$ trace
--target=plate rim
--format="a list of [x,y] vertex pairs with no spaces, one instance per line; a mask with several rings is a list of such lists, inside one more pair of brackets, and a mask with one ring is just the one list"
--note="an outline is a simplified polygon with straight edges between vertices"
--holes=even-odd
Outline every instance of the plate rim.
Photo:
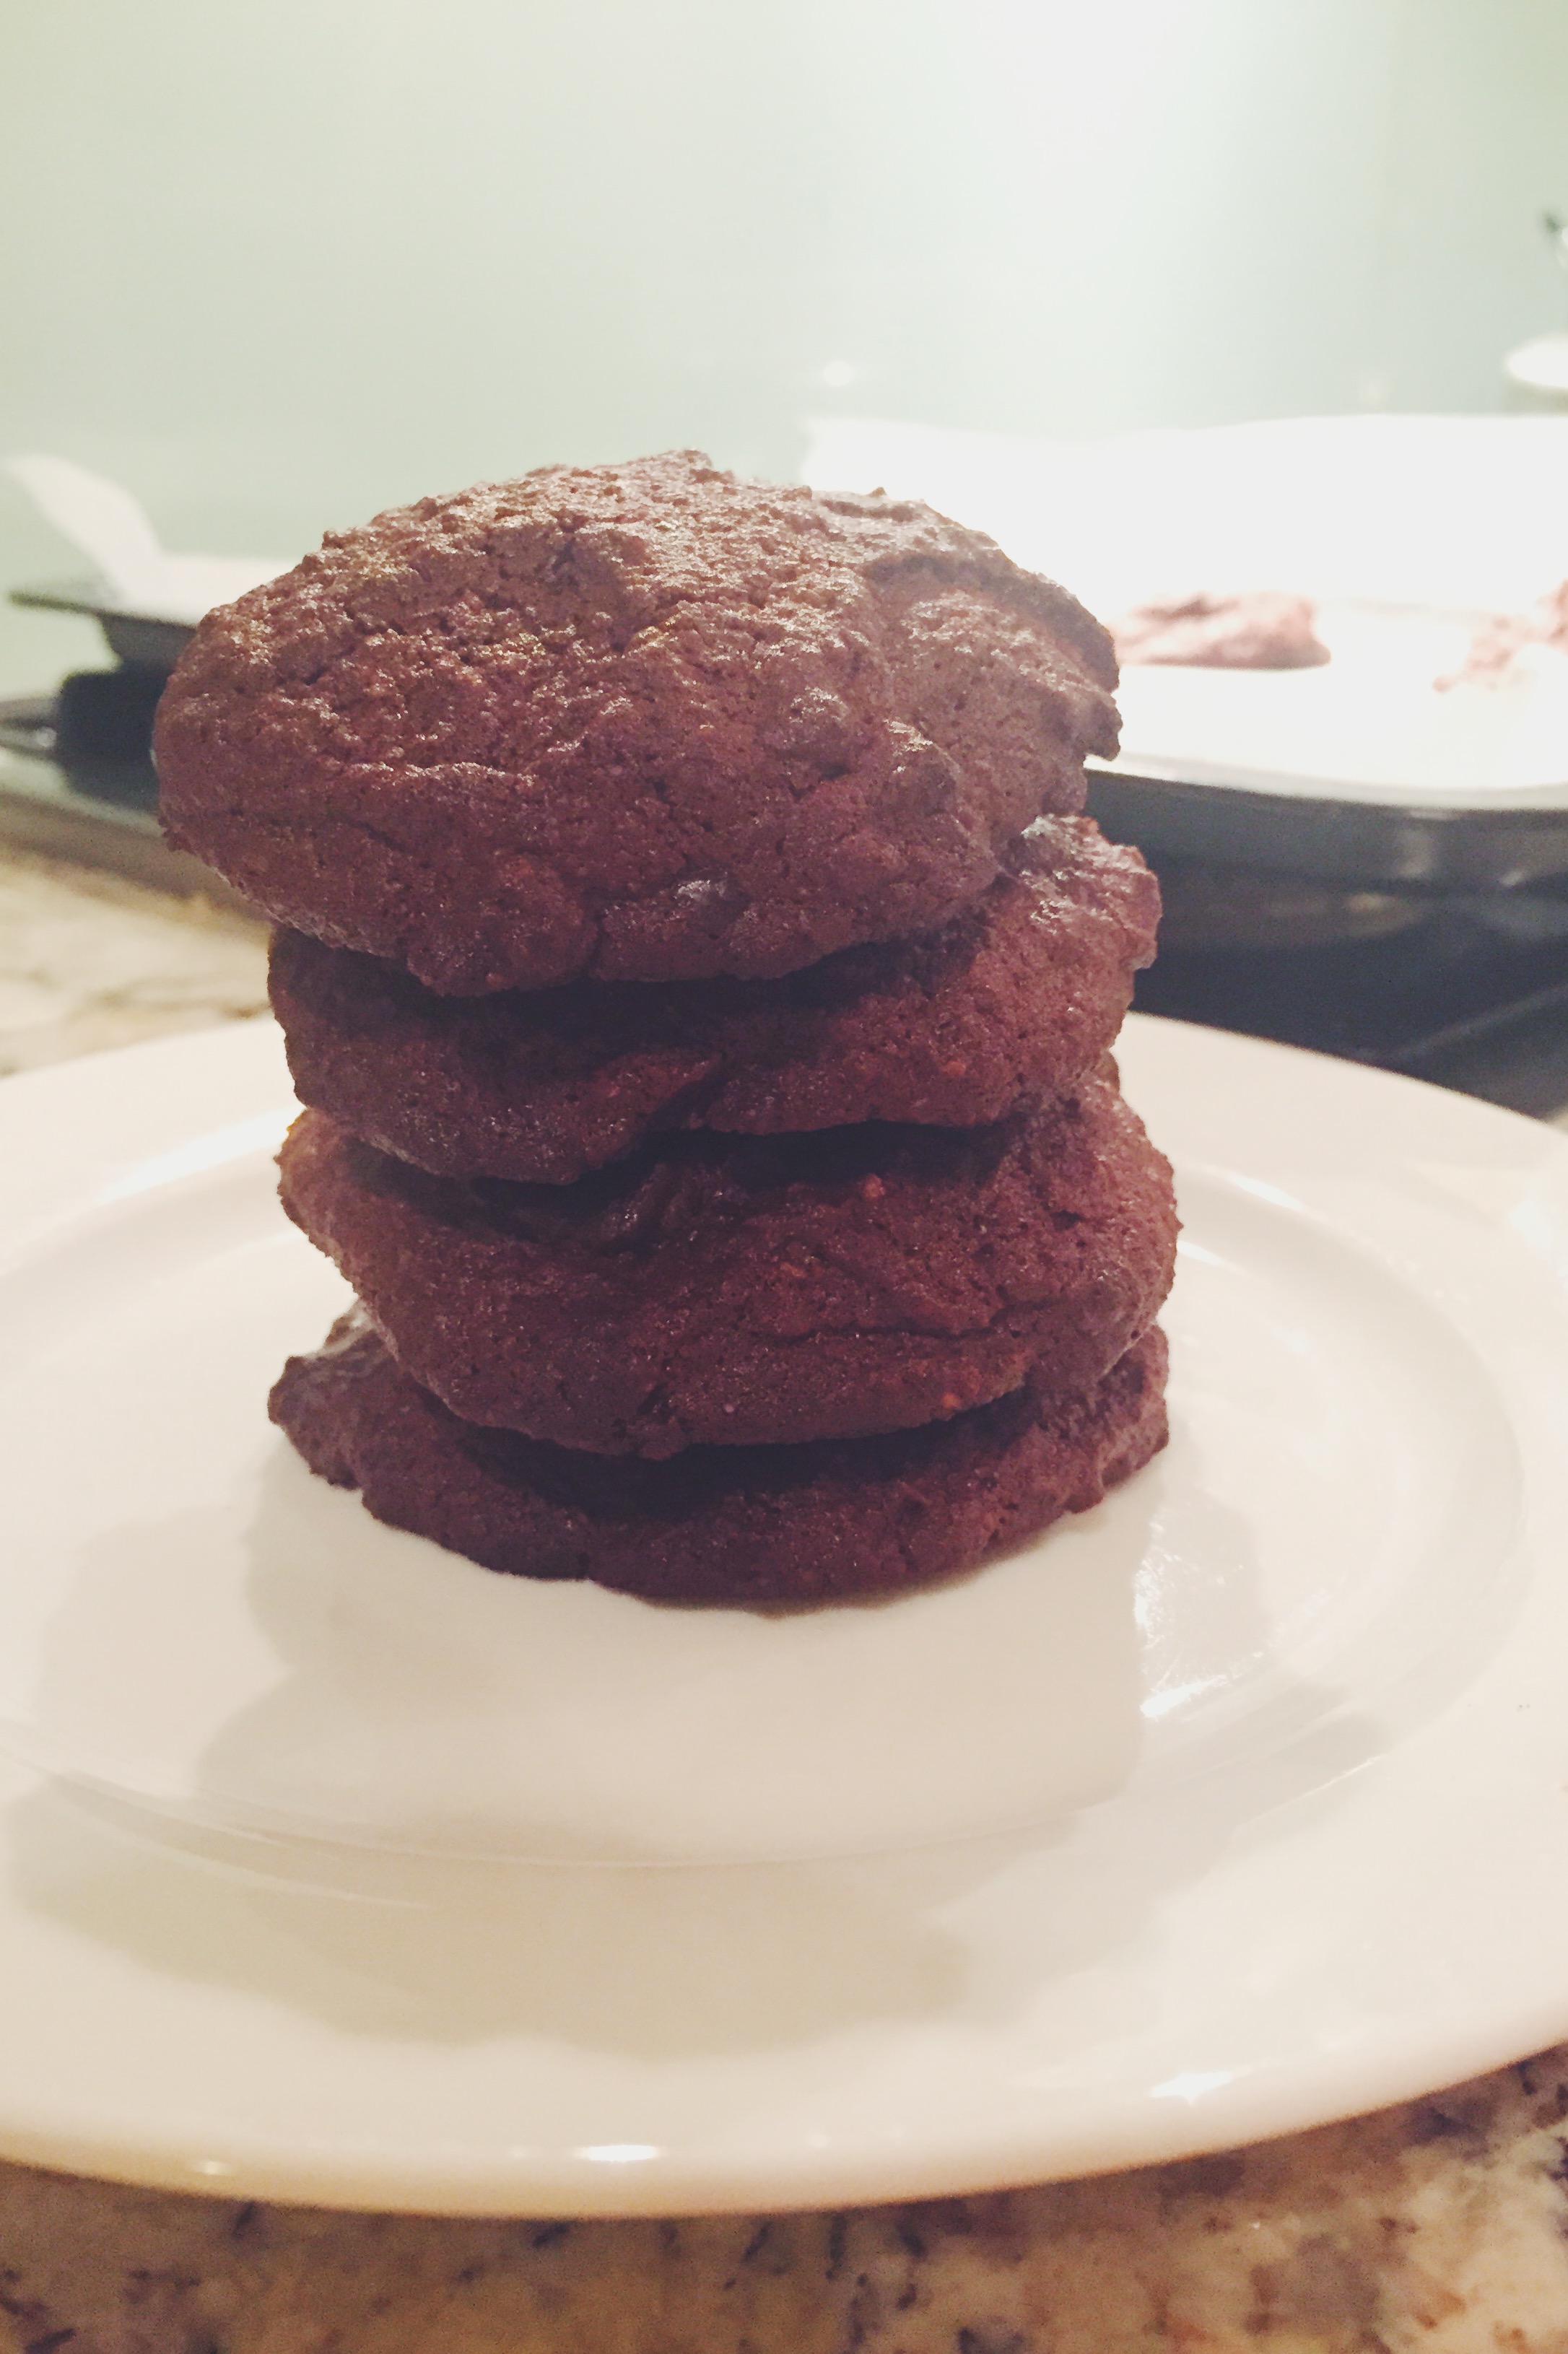
[[[1568,2033],[1568,1994],[1542,1984],[1497,2019],[1478,2020],[1463,2006],[1419,2039],[1320,2055],[1308,2083],[1287,2067],[1155,2103],[1123,2094],[1117,2117],[1055,2155],[1041,2147],[1039,2126],[932,2135],[923,2148],[842,2149],[742,2160],[737,2151],[703,2160],[668,2151],[643,2166],[575,2159],[498,2167],[493,2155],[426,2152],[416,2163],[401,2148],[330,2150],[235,2126],[226,2133],[224,2154],[193,2157],[190,2127],[112,2119],[103,2103],[59,2101],[48,2118],[0,2094],[0,2151],[20,2161],[146,2185],[349,2208],[480,2215],[651,2215],[804,2208],[948,2195],[1154,2163],[1295,2131],[1410,2097],[1516,2059]],[[19,1192],[24,1214],[6,1261],[122,1179],[128,1165],[194,1133],[211,1133],[213,1108],[239,1127],[265,1094],[269,1117],[288,1101],[279,1036],[264,1020],[123,1048],[17,1076],[0,1095],[0,1140],[16,1119],[36,1140],[87,1114],[100,1140],[93,1152],[44,1150],[32,1187],[16,1182],[11,1155],[0,1178],[0,1203]],[[1173,1055],[1277,1072],[1310,1063],[1329,1087],[1401,1105],[1422,1126],[1427,1113],[1568,1172],[1568,1140],[1536,1121],[1408,1077],[1194,1025],[1134,1015],[1120,1047],[1135,1069],[1146,1057]],[[45,1777],[8,1765],[0,1773],[0,1803],[47,1787]],[[10,1886],[0,1882],[0,1935],[16,1948],[18,1905]],[[58,1194],[60,1167],[77,1163],[75,1206]]]

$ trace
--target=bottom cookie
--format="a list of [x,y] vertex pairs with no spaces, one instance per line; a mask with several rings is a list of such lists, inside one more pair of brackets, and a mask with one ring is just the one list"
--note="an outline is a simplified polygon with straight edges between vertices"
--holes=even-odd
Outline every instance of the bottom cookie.
[[660,1461],[588,1455],[463,1422],[406,1374],[359,1311],[350,1311],[316,1355],[290,1359],[272,1393],[269,1410],[312,1469],[336,1486],[357,1487],[373,1515],[504,1573],[552,1579],[586,1579],[652,1599],[720,1604],[808,1604],[916,1587],[969,1567],[1070,1512],[1087,1510],[1166,1443],[1164,1336],[1151,1328],[1085,1396],[1047,1400],[1026,1389],[940,1424],[865,1438],[778,1446],[697,1447]]

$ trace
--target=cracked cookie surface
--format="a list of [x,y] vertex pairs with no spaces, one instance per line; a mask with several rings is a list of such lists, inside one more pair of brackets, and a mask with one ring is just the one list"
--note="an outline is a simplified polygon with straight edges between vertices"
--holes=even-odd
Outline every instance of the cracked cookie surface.
[[851,945],[932,930],[977,901],[997,877],[1006,846],[1039,815],[1082,809],[1085,754],[1114,751],[1116,665],[1108,636],[1065,590],[1013,565],[991,542],[913,503],[742,482],[690,451],[613,466],[551,469],[386,514],[202,621],[161,703],[155,737],[164,829],[281,922],[332,944],[392,959],[445,994],[543,986],[582,975],[632,980],[781,975]]
[[395,965],[281,930],[274,940],[270,987],[301,1101],[329,1112],[348,1132],[429,1172],[563,1183],[631,1151],[654,1133],[688,1128],[759,1134],[810,1130],[874,1119],[966,1127],[999,1120],[1029,1097],[1065,1091],[1109,1046],[1130,999],[1133,972],[1153,956],[1159,886],[1134,850],[1106,843],[1089,819],[1044,820],[1020,846],[1018,871],[1000,878],[975,909],[923,939],[849,949],[779,981],[650,984],[580,982],[552,990],[458,999],[436,995]]
[[1064,1514],[1089,1509],[1166,1443],[1164,1336],[1150,1330],[1087,1392],[1065,1399],[1043,1395],[1030,1384],[994,1403],[925,1429],[788,1447],[696,1447],[663,1462],[594,1458],[461,1421],[403,1372],[360,1310],[349,1313],[316,1355],[290,1360],[272,1394],[270,1411],[313,1469],[334,1484],[359,1488],[372,1514],[502,1572],[543,1578],[586,1579],[656,1600],[740,1604],[813,1603],[914,1588],[972,1566],[999,1547],[1019,1543]]
[[1109,1079],[1093,1076],[1070,1097],[979,1131],[873,1125],[780,1139],[671,1138],[568,1187],[432,1178],[346,1137],[324,1113],[305,1112],[281,1153],[281,1199],[291,1217],[339,1266],[405,1368],[463,1418],[605,1454],[670,1455],[689,1445],[791,1441],[912,1426],[963,1411],[1034,1378],[1057,1393],[1095,1383],[1151,1320],[1171,1283],[1176,1228],[1170,1170]]

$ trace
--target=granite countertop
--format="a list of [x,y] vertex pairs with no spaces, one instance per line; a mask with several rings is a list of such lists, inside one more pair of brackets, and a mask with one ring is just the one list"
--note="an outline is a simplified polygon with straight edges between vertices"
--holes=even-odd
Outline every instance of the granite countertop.
[[1568,2335],[1568,2048],[1454,2092],[1356,2122],[1179,2165],[992,2196],[842,2212],[655,2222],[486,2221],[345,2215],[152,2192],[0,2168],[0,2306],[22,2354],[1563,2354]]
[[0,1076],[32,1069],[78,1055],[267,1012],[265,929],[259,924],[201,901],[178,899],[102,872],[0,848]]
[[[1568,2045],[1475,2083],[1371,2117],[1182,2164],[1009,2193],[847,2212],[651,2222],[481,2221],[341,2214],[131,2189],[0,2164],[0,2354],[1568,2354]],[[17,1071],[107,1046],[264,1011],[264,934],[243,917],[57,863],[0,853],[0,1071]]]

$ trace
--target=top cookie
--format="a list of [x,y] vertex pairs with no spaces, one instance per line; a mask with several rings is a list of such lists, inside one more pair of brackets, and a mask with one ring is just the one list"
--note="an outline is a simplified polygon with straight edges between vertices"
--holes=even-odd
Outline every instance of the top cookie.
[[779,976],[847,946],[934,929],[986,892],[1007,844],[1038,816],[1082,807],[1084,756],[1116,748],[1115,660],[1107,636],[1065,590],[1016,567],[990,541],[913,503],[744,482],[683,451],[618,466],[551,469],[387,514],[203,621],[164,695],[155,735],[165,830],[283,923],[330,943],[396,960],[440,993],[471,994],[570,980]]

